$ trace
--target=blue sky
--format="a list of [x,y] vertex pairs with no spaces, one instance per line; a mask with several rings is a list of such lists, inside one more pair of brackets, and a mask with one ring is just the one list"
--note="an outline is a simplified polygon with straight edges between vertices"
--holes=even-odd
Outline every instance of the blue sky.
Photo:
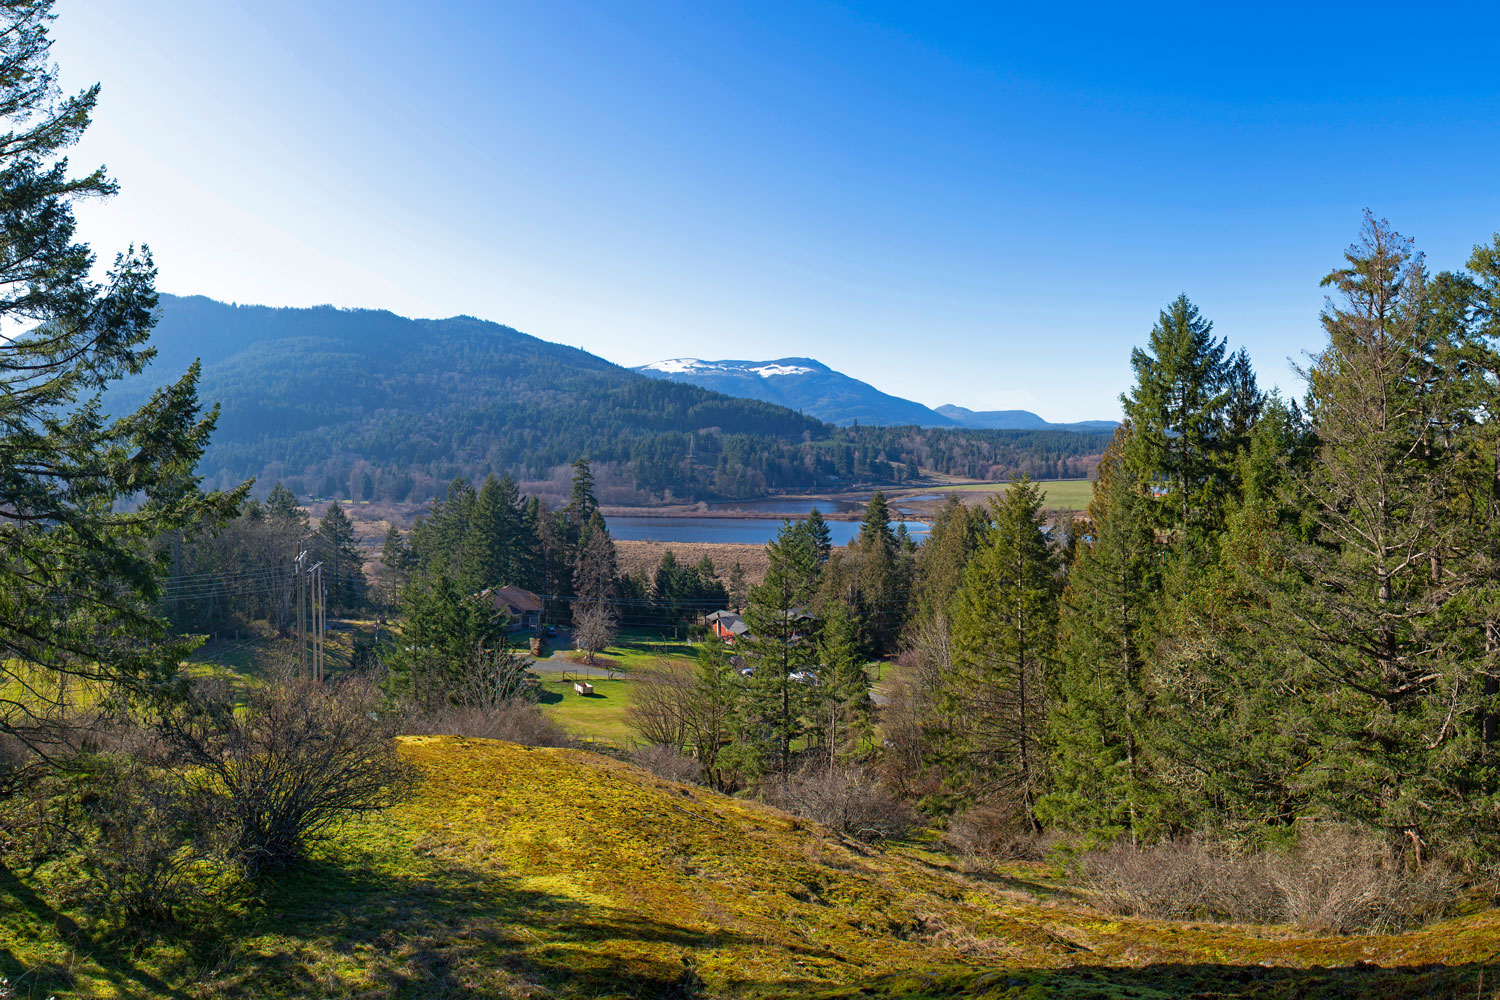
[[1248,347],[1265,381],[1299,392],[1286,360],[1320,344],[1318,279],[1337,263],[1368,206],[1418,241],[1434,270],[1457,266],[1500,225],[1500,76],[1494,51],[1500,6],[1260,5],[1077,5],[572,2],[65,0],[54,33],[65,85],[104,84],[95,126],[73,154],[80,167],[104,162],[123,185],[119,197],[81,210],[83,233],[104,256],[132,241],[153,246],[165,291],[250,303],[382,307],[409,316],[477,315],[632,366],[666,357],[813,357],[888,391],[932,405],[1032,409],[1053,420],[1113,417],[1129,380],[1128,349],[1144,340],[1160,308],[1184,290],[1232,343]]

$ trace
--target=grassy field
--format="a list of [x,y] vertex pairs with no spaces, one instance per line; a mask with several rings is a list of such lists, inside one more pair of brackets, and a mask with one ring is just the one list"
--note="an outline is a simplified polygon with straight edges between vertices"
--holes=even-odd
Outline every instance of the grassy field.
[[[1086,509],[1092,498],[1092,481],[1084,479],[1074,480],[1054,480],[1038,482],[1046,498],[1045,505],[1047,509],[1067,511],[1081,511]],[[922,493],[947,493],[992,495],[1004,492],[1004,484],[985,483],[944,486]]]
[[558,649],[536,664],[543,682],[541,703],[544,711],[573,734],[587,741],[600,741],[620,747],[632,745],[636,736],[625,721],[625,711],[630,702],[631,676],[671,662],[691,661],[696,652],[690,640],[673,638],[671,631],[636,628],[623,630],[615,643],[596,657],[596,668],[617,671],[622,675],[613,679],[589,677],[595,691],[594,696],[580,696],[574,692],[571,680],[564,680],[562,674],[583,665],[582,654],[574,650]]
[[589,697],[576,694],[571,681],[547,680],[543,682],[541,703],[545,712],[570,732],[586,741],[600,741],[622,746],[630,744],[635,735],[625,721],[625,711],[630,702],[631,682],[627,679],[590,678],[595,693]]
[[1461,997],[1488,1000],[1500,995],[1500,912],[1488,911],[1401,935],[1329,938],[1288,929],[1139,920],[1104,916],[1057,882],[1059,873],[1043,865],[1014,865],[988,875],[966,874],[924,842],[872,850],[760,805],[665,781],[595,754],[441,737],[403,739],[404,752],[427,776],[412,802],[343,828],[304,865],[265,885],[206,928],[106,934],[87,931],[61,898],[0,868],[0,968],[19,997],[219,998],[642,998],[864,998],[1124,1000]]

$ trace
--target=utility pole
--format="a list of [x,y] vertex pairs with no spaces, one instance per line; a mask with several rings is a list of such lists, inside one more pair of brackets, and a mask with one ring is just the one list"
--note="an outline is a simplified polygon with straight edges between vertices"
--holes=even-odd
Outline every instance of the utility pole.
[[302,565],[308,551],[303,547],[294,561],[294,573],[297,583],[297,628],[300,674],[305,677],[308,673],[307,624],[306,603],[305,599],[306,587]]
[[324,673],[324,641],[326,634],[325,598],[323,590],[321,568],[323,564],[321,561],[308,568],[306,574],[309,579],[310,612],[312,621],[312,677],[321,683]]

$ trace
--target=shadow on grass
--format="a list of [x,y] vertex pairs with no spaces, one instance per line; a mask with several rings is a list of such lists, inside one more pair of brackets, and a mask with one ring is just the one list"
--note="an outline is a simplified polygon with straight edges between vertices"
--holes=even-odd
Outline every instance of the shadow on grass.
[[186,943],[198,967],[216,966],[210,996],[490,997],[505,991],[538,987],[557,997],[630,996],[647,1000],[695,997],[695,975],[682,960],[695,951],[746,943],[736,932],[697,930],[629,911],[523,887],[503,874],[445,862],[410,876],[312,861],[262,886],[264,910],[226,929],[239,941],[231,954],[221,954],[223,937],[201,936]]
[[1016,969],[950,974],[903,974],[863,980],[844,987],[754,991],[756,996],[837,1000],[901,998],[905,1000],[1018,1000],[1044,997],[1048,1000],[1277,1000],[1413,1000],[1431,998],[1491,998],[1500,986],[1500,962],[1384,968],[1371,964],[1348,967],[1295,969],[1223,964],[1159,964],[1136,968],[1072,967],[1052,970]]
[[[165,997],[187,1000],[189,996],[138,966],[120,943],[97,940],[69,916],[55,909],[6,865],[0,861],[0,893],[11,898],[40,923],[49,927],[56,939],[96,964],[114,987],[128,996]],[[0,992],[0,996],[25,995],[19,991],[34,986],[45,996],[72,986],[73,975],[67,968],[27,965],[10,952],[0,949],[0,972],[8,981],[12,993]],[[132,985],[140,992],[131,992]]]

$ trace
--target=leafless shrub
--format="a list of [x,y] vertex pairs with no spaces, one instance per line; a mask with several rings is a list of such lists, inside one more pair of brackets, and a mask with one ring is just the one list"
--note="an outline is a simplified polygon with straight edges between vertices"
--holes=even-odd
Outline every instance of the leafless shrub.
[[401,732],[414,735],[447,735],[504,741],[532,747],[572,747],[578,744],[561,726],[547,716],[536,703],[514,700],[486,708],[471,706],[450,706],[408,717],[400,725]]
[[631,700],[625,711],[625,720],[647,744],[670,747],[682,754],[690,742],[690,727],[694,696],[694,672],[691,665],[673,661],[661,661],[631,680]]
[[1098,903],[1111,912],[1156,918],[1243,921],[1275,921],[1280,901],[1268,879],[1263,855],[1241,856],[1222,846],[1186,841],[1137,849],[1126,844],[1083,856],[1082,863],[1085,884],[1095,893]]
[[493,710],[532,695],[531,661],[519,652],[506,646],[495,648],[479,646],[473,652],[461,682],[451,694],[452,701],[457,705],[484,710]]
[[703,779],[703,768],[696,759],[681,752],[675,747],[657,744],[653,744],[637,749],[632,755],[633,762],[661,778],[684,783],[701,783]]
[[950,819],[942,840],[974,868],[996,861],[1038,861],[1044,858],[1048,847],[1055,838],[1034,832],[1025,810],[1003,802],[987,802],[977,804]]
[[762,790],[763,797],[771,804],[786,811],[822,824],[846,835],[870,842],[908,835],[916,826],[915,814],[905,802],[887,792],[869,773],[855,766],[801,774],[768,783]]
[[185,703],[166,712],[158,726],[164,743],[179,765],[195,777],[194,794],[220,814],[223,827],[231,832],[233,858],[251,876],[300,857],[310,840],[351,815],[383,809],[404,794],[413,780],[411,769],[399,759],[393,739],[394,725],[378,715],[379,693],[367,680],[351,678],[328,685],[282,674],[248,693],[246,706],[238,710],[232,692],[224,686],[202,686]]
[[1419,871],[1406,865],[1373,836],[1338,826],[1309,826],[1291,851],[1244,854],[1220,845],[1183,842],[1137,849],[1122,845],[1081,858],[1083,876],[1102,906],[1115,913],[1170,919],[1197,919],[1296,924],[1304,929],[1328,933],[1383,932],[1407,927],[1444,915],[1455,903],[1461,884],[1452,869],[1432,861]]
[[1268,874],[1282,901],[1283,919],[1311,930],[1335,933],[1396,930],[1428,921],[1449,913],[1463,885],[1455,871],[1441,862],[1429,862],[1418,870],[1395,858],[1383,843],[1371,836],[1341,827],[1327,826],[1304,832],[1294,853],[1269,859]]
[[172,921],[184,905],[206,898],[229,876],[223,853],[224,838],[214,816],[187,789],[181,775],[161,765],[150,752],[83,754],[44,772],[28,790],[34,820],[30,845],[38,856],[60,847],[70,859],[65,868],[74,877],[64,885],[88,910],[120,918],[126,926],[137,928]]

